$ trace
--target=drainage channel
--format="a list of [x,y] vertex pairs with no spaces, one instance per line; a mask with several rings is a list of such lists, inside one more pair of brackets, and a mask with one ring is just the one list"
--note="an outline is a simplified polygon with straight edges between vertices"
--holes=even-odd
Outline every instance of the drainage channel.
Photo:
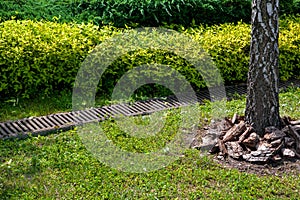
[[[118,104],[96,108],[92,108],[85,110],[62,113],[58,113],[45,116],[24,118],[19,120],[2,122],[0,124],[0,139],[19,138],[28,137],[29,134],[34,135],[45,135],[50,132],[70,130],[77,125],[94,122],[100,122],[110,118],[114,118],[120,116],[128,116],[126,117],[141,115],[145,115],[164,110],[177,108],[198,103],[202,103],[204,99],[210,100],[209,93],[206,89],[202,92],[196,93],[197,99],[192,98],[189,94],[180,95],[180,102],[175,96],[171,96],[164,98],[158,98],[140,101],[135,102],[131,104]],[[227,97],[231,98],[235,94],[242,95],[246,93],[246,85],[241,85],[239,86],[229,86],[225,88]],[[300,80],[295,80],[279,84],[280,88],[284,89],[290,86],[300,87]]]

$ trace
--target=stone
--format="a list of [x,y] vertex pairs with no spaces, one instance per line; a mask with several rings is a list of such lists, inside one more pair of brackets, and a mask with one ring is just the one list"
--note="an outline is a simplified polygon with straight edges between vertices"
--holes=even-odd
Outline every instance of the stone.
[[258,150],[254,151],[251,151],[250,154],[255,157],[266,157],[271,158],[269,157],[273,155],[275,150],[273,149],[271,149],[263,145],[261,146],[259,146]]
[[269,159],[269,157],[255,157],[251,156],[247,161],[251,162],[255,162],[266,163]]
[[258,150],[256,151],[251,151],[250,155],[256,157],[260,156],[262,153],[262,151]]
[[243,154],[243,152],[244,154],[243,149],[238,142],[227,142],[226,145],[228,153],[229,156],[235,159],[239,159]]
[[246,146],[252,148],[256,148],[258,143],[259,143],[259,138],[257,134],[253,132],[254,133],[251,133],[249,137],[245,139],[242,143]]
[[247,161],[251,158],[251,154],[246,154],[242,155],[242,158]]
[[210,129],[209,133],[208,133],[203,137],[202,138],[202,143],[198,148],[202,150],[202,151],[206,151],[210,150],[216,145],[218,141],[219,133],[215,131],[211,130]]
[[217,158],[218,159],[222,161],[224,161],[225,160],[224,156],[220,155],[218,155]]
[[292,158],[296,156],[295,152],[290,149],[286,148],[282,148],[281,152],[282,150],[282,154],[284,157],[288,157]]

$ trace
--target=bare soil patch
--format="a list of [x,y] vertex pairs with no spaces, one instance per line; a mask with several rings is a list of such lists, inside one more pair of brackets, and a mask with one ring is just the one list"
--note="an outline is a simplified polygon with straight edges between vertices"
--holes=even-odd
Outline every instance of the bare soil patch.
[[242,172],[250,173],[262,176],[267,175],[272,175],[282,177],[288,175],[299,176],[300,174],[300,161],[299,159],[291,158],[290,159],[286,158],[282,159],[281,161],[271,162],[265,164],[253,163],[245,161],[236,160],[229,157],[223,160],[221,160],[215,156],[214,159],[217,163],[221,164],[223,167],[231,169],[236,169]]

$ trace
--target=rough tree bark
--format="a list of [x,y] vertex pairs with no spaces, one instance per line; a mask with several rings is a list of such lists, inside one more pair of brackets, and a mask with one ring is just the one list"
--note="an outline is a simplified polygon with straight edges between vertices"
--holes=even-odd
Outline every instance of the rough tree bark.
[[252,0],[252,19],[251,23],[252,27],[251,34],[250,59],[250,63],[248,75],[248,86],[246,107],[245,116],[246,122],[250,123],[258,134],[263,135],[265,127],[270,126],[280,127],[279,105],[278,70],[279,51],[278,47],[279,25],[279,19],[278,15],[279,9],[279,0]]

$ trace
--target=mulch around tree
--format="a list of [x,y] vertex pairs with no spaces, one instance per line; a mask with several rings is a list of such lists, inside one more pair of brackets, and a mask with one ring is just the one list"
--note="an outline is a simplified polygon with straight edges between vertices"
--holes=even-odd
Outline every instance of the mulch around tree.
[[194,139],[191,144],[191,148],[195,148],[200,150],[200,154],[203,155],[208,154],[213,157],[214,161],[219,164],[223,167],[229,169],[237,169],[238,171],[253,174],[260,176],[271,176],[269,175],[281,177],[286,176],[300,176],[300,159],[296,156],[292,158],[283,157],[279,160],[269,160],[266,162],[252,162],[246,161],[242,159],[236,159],[229,156],[220,156],[220,152],[218,153],[212,153],[211,150],[216,143],[213,139],[216,140],[216,138],[211,139],[211,137],[206,137],[214,131],[220,131],[220,128],[218,129],[215,127],[223,127],[222,121],[221,121],[211,123],[209,126],[199,128],[194,135]]

